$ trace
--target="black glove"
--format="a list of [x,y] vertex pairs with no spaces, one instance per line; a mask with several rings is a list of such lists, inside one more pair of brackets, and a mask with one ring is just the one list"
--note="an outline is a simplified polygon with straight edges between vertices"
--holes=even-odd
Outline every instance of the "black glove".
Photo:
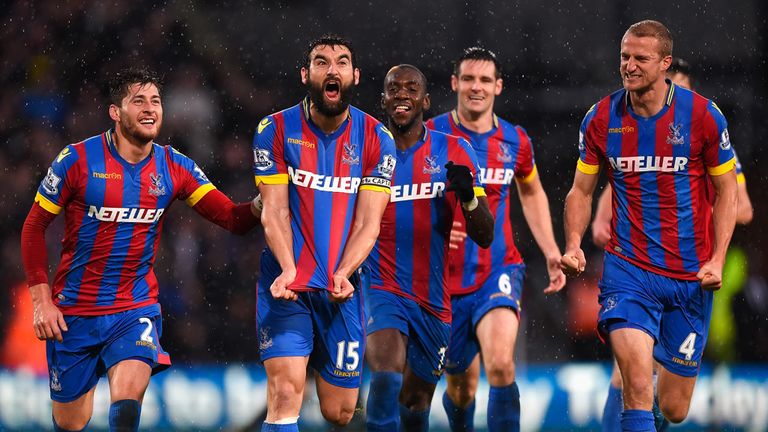
[[470,202],[475,197],[473,185],[473,178],[470,170],[467,166],[461,165],[456,165],[453,161],[449,161],[445,166],[447,170],[446,174],[449,184],[446,190],[449,191],[455,191],[461,203]]

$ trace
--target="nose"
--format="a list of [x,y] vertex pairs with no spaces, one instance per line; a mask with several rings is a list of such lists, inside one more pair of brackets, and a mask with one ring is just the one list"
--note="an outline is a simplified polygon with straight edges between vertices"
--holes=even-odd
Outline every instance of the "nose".
[[480,90],[480,83],[476,80],[472,81],[471,90],[476,91]]
[[337,66],[334,62],[330,62],[326,73],[328,75],[334,75],[332,76],[338,75],[338,70]]

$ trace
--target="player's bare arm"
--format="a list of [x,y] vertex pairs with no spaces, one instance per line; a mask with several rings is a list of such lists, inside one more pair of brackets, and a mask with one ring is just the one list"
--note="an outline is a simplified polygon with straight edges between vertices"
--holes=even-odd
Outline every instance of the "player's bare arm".
[[333,277],[333,288],[330,293],[330,299],[335,302],[344,302],[353,294],[354,288],[348,279],[359,267],[371,251],[379,234],[382,216],[390,198],[388,193],[370,190],[360,190],[358,194],[355,215],[350,234],[341,259]]
[[702,266],[697,275],[704,289],[711,290],[718,290],[722,284],[722,269],[725,257],[735,224],[737,208],[738,190],[735,171],[731,170],[722,175],[710,176],[715,190],[715,198],[713,210],[714,238],[714,247],[711,259]]
[[603,190],[598,201],[595,215],[591,227],[593,243],[599,247],[603,247],[607,244],[611,237],[611,221],[612,217],[611,200],[612,187],[608,183]]
[[565,199],[564,219],[566,244],[565,251],[561,260],[561,268],[567,276],[577,276],[585,269],[586,259],[580,245],[585,231],[591,217],[592,195],[597,183],[598,175],[584,173],[576,169],[573,185]]
[[554,236],[548,199],[546,193],[543,188],[538,174],[534,174],[532,178],[527,181],[517,180],[516,183],[525,219],[536,241],[546,260],[549,278],[549,283],[543,293],[548,294],[560,291],[565,284],[565,276],[560,267],[560,262],[562,257]]
[[738,208],[736,218],[736,223],[743,225],[749,224],[752,221],[754,212],[752,203],[748,192],[746,183],[743,178],[738,183]]
[[296,265],[294,261],[290,215],[287,184],[277,184],[273,185],[261,184],[260,189],[263,205],[263,209],[261,213],[261,222],[263,226],[267,243],[281,267],[282,272],[271,285],[270,290],[274,298],[295,301],[298,297],[296,293],[288,288],[295,279],[296,275]]

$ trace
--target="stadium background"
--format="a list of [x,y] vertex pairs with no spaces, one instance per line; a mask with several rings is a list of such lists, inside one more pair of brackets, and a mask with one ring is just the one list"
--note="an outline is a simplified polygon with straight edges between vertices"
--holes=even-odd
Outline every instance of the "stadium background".
[[[715,413],[687,426],[694,429],[723,422],[753,430],[768,430],[768,295],[765,217],[768,183],[765,174],[768,103],[768,3],[761,1],[612,1],[566,2],[486,1],[482,5],[456,0],[430,3],[303,0],[286,2],[202,2],[15,1],[0,7],[0,281],[0,316],[2,353],[0,375],[0,429],[47,428],[49,416],[42,345],[31,336],[29,307],[19,253],[19,232],[38,184],[54,156],[65,145],[98,133],[111,126],[101,88],[103,77],[129,64],[144,63],[165,74],[164,125],[158,143],[170,144],[194,158],[220,189],[240,202],[253,196],[250,143],[257,121],[267,114],[294,104],[306,93],[297,75],[306,41],[325,32],[339,32],[353,41],[362,78],[353,104],[381,118],[378,106],[382,78],[391,65],[408,62],[420,67],[430,82],[434,116],[456,105],[449,83],[453,60],[464,47],[480,43],[496,52],[504,67],[504,91],[495,104],[498,115],[526,127],[533,140],[542,181],[550,199],[556,233],[562,245],[562,203],[575,167],[577,128],[589,105],[618,87],[618,40],[630,23],[651,17],[668,25],[675,40],[674,54],[693,64],[697,90],[719,104],[729,121],[729,131],[743,165],[755,209],[754,223],[736,229],[732,244],[737,247],[729,272],[729,287],[721,294],[705,369],[718,397],[699,396],[699,405]],[[210,225],[181,203],[171,209],[156,265],[165,319],[164,347],[171,352],[177,373],[158,377],[150,391],[159,408],[146,408],[143,424],[150,429],[206,429],[247,424],[263,405],[263,375],[255,363],[254,289],[263,237],[259,230],[238,238]],[[596,385],[589,409],[575,406],[585,382],[605,383],[607,362],[608,353],[593,334],[596,271],[569,285],[563,293],[546,299],[540,292],[546,278],[541,257],[516,205],[518,243],[529,265],[518,354],[521,388],[538,398],[550,391],[555,395],[538,421],[523,403],[526,428],[595,428],[605,388]],[[227,382],[241,384],[232,399],[218,399],[231,414],[200,416],[209,399],[190,401],[190,394],[205,395],[206,385],[228,395]],[[47,235],[51,264],[56,262],[63,218],[58,218]],[[310,402],[303,416],[311,427],[320,427]],[[585,243],[593,268],[599,269],[600,252]],[[734,390],[730,412],[722,403]],[[170,410],[175,400],[187,410]]]

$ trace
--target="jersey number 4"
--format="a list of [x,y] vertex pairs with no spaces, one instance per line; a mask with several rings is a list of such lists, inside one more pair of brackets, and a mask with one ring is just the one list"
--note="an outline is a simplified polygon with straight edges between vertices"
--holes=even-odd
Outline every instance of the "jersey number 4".
[[695,347],[696,333],[690,333],[679,347],[679,352],[685,355],[685,360],[690,361],[695,351]]

